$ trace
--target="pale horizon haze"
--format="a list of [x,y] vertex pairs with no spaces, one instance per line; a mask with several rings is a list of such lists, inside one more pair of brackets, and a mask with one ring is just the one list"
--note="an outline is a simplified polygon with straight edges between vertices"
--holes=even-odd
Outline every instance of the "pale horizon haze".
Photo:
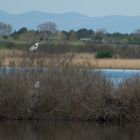
[[50,13],[57,13],[74,12],[78,12],[78,13],[93,17],[101,16],[116,15],[135,16],[140,16],[140,0],[57,0],[59,1],[53,0],[10,0],[0,0],[1,4],[0,5],[0,9],[13,14],[18,14],[30,11],[35,11],[33,10],[40,11]]

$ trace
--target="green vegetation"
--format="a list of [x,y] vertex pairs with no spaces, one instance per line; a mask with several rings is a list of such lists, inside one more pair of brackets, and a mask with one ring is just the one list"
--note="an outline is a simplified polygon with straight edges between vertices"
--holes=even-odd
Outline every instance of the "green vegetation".
[[[58,31],[56,28],[55,24],[49,23],[46,24],[42,24],[38,26],[38,30],[29,30],[25,27],[22,28],[17,31],[12,32],[9,34],[1,34],[0,37],[0,48],[8,48],[8,49],[12,48],[19,49],[28,50],[30,46],[36,42],[41,42],[42,44],[40,48],[39,46],[39,51],[42,51],[48,53],[65,53],[69,52],[82,53],[91,53],[96,54],[97,58],[106,58],[110,57],[131,58],[140,58],[140,46],[139,48],[140,41],[139,43],[140,37],[139,32],[137,32],[130,34],[110,33],[106,33],[105,30],[99,30],[95,32],[95,31],[88,29],[80,29],[76,31],[72,30],[68,31]],[[52,24],[52,25],[51,29],[48,29],[48,24]]]
[[140,34],[139,30],[137,30],[133,33],[129,34],[113,33],[107,33],[104,28],[97,31],[90,29],[83,28],[76,31],[75,30],[65,31],[58,31],[57,27],[54,23],[50,22],[45,23],[38,25],[36,30],[29,30],[25,27],[22,28],[16,31],[12,32],[12,27],[8,24],[0,22],[0,48],[8,48],[8,49],[12,48],[28,50],[29,47],[36,42],[41,42],[42,44],[40,48],[39,46],[39,51],[42,51],[48,53],[65,53],[69,52],[82,53],[91,53],[96,54],[97,59],[98,58],[106,58],[110,57],[121,58],[140,58],[140,46],[139,48],[140,42]]
[[112,58],[112,53],[108,51],[100,51],[96,53],[95,57],[98,58]]

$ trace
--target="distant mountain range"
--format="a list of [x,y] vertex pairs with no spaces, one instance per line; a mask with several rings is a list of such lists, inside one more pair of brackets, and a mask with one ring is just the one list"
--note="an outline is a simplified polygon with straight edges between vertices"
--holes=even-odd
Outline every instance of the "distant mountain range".
[[96,30],[104,28],[107,32],[111,32],[130,33],[137,29],[140,29],[140,16],[124,16],[116,15],[100,17],[91,17],[83,15],[78,13],[72,12],[63,13],[59,14],[48,13],[37,11],[30,11],[25,13],[14,15],[16,14],[11,14],[0,10],[0,21],[2,21],[10,24],[13,26],[13,30],[17,30],[21,28],[22,27],[26,27],[29,29],[36,29],[37,25],[50,21],[56,23],[57,26],[59,30],[68,30],[72,29],[77,30],[81,28],[86,28]]

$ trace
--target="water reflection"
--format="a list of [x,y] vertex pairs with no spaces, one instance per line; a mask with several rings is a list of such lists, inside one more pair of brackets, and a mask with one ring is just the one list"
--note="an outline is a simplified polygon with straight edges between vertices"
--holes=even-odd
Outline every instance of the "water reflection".
[[113,124],[114,125],[108,124],[98,124],[94,122],[55,122],[37,121],[27,122],[8,121],[4,122],[0,122],[0,139],[3,140],[140,140],[140,124],[124,124],[119,125]]

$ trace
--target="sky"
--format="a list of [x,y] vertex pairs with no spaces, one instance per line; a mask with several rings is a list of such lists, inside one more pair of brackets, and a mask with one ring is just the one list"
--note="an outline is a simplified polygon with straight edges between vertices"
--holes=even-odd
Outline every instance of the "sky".
[[40,11],[52,13],[59,13],[72,12],[76,12],[93,17],[103,16],[110,15],[119,15],[136,16],[140,15],[140,0],[0,0],[0,10],[3,10],[13,14],[19,14],[24,12],[31,11],[35,10]]

